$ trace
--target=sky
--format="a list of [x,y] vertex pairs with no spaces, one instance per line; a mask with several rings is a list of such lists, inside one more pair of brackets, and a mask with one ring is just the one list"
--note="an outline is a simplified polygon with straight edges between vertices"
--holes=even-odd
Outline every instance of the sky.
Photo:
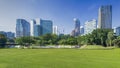
[[32,18],[33,19],[39,18],[47,20],[51,20],[53,21],[53,25],[58,26],[62,31],[64,28],[64,33],[67,34],[71,33],[71,32],[74,28],[74,23],[73,19],[76,18],[78,18],[80,20],[81,26],[84,26],[84,23],[89,20],[94,19],[98,20],[98,10],[101,5],[112,5],[112,21],[113,27],[117,27],[120,26],[120,7],[120,0],[0,0],[0,31],[10,31],[15,32],[16,20],[17,19],[25,19],[29,22]]

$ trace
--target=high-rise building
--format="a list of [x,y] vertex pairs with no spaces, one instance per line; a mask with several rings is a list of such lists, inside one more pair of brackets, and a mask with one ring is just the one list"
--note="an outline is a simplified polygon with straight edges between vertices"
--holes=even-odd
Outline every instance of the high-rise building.
[[42,33],[41,31],[42,35],[47,34],[52,34],[53,32],[52,33],[53,29],[53,22],[50,20],[44,20],[40,19],[40,25],[41,29]]
[[35,25],[35,29],[34,36],[37,37],[41,35],[40,29],[41,31],[40,25],[36,24]]
[[120,27],[117,27],[115,30],[116,36],[120,36]]
[[105,6],[101,6],[99,9],[98,22],[98,27],[102,29],[112,29],[112,6],[111,5],[107,5]]
[[80,26],[80,35],[84,35],[84,27],[82,26]]
[[35,31],[36,21],[35,20],[31,20],[30,23],[30,34],[31,36],[35,36],[35,33],[36,29]]
[[59,35],[58,34],[58,27],[57,26],[53,26],[53,34]]
[[84,29],[84,34],[89,34],[90,33],[97,28],[97,23],[95,19],[88,21],[86,21],[84,26],[85,28],[84,27],[85,31]]
[[16,22],[16,37],[31,36],[30,35],[30,26],[29,22],[25,21],[27,20],[21,19],[17,19]]
[[[74,19],[75,27],[71,34],[72,36],[79,36],[80,34],[80,23],[79,19],[75,18]],[[73,34],[74,35],[72,35],[72,34]]]
[[35,30],[35,36],[41,36],[42,34],[42,30],[41,23],[40,25],[41,20],[42,19],[38,18],[34,21],[36,21]]
[[74,18],[75,27],[74,31],[75,29],[75,36],[81,35],[80,34],[80,23],[79,19]]

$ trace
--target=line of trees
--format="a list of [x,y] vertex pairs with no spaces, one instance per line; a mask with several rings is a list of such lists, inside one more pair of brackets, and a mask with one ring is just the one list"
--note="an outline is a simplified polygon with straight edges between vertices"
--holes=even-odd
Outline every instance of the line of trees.
[[36,45],[40,46],[53,45],[81,45],[79,46],[86,45],[101,45],[106,47],[111,46],[116,46],[120,47],[120,36],[115,36],[114,32],[112,31],[114,30],[106,29],[97,29],[95,30],[91,33],[86,35],[74,37],[69,35],[58,35],[60,36],[53,34],[47,34],[42,36],[36,37],[23,37],[17,38],[13,40],[6,40],[6,37],[4,35],[0,34],[0,47],[2,47],[2,48],[6,46],[1,44],[8,42],[12,42],[11,41],[24,46]]
[[6,35],[0,34],[0,48],[4,48],[7,41],[6,37],[4,36]]

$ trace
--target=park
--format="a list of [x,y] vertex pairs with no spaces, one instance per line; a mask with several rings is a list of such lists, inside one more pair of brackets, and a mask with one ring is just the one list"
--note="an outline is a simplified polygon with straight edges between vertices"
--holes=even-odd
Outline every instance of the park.
[[[0,59],[0,68],[120,68],[120,58],[119,60],[120,54],[120,45],[119,40],[120,42],[120,36],[115,36],[113,32],[110,30],[100,29],[96,29],[98,30],[95,30],[90,34],[82,36],[74,37],[67,35],[61,35],[59,36],[51,34],[47,34],[39,37],[24,37],[16,38],[12,40],[6,39],[6,37],[5,36],[1,34],[0,37]],[[12,43],[18,44],[22,47],[18,48],[11,48],[4,44],[9,44]],[[48,45],[52,45],[52,47],[60,46],[61,45],[69,47],[69,46],[74,48],[52,48]],[[37,47],[42,47],[40,46],[49,47],[51,48],[34,48]],[[76,48],[76,45],[81,46]],[[27,48],[24,48],[25,47]]]
[[120,54],[120,49],[118,48],[114,48],[116,49],[89,49],[91,50],[87,49],[0,49],[0,68],[120,68],[120,58],[119,60]]

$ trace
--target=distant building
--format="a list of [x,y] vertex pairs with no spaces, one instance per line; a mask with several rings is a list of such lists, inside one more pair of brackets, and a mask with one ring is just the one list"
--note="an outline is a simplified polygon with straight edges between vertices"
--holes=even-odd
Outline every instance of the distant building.
[[59,35],[58,34],[58,27],[57,26],[53,26],[53,34]]
[[19,37],[30,36],[30,26],[29,22],[25,21],[27,20],[21,19],[17,19],[16,22],[16,37]]
[[101,6],[99,9],[98,22],[98,27],[102,29],[112,29],[112,6],[111,5],[107,5],[105,6]]
[[97,28],[97,23],[95,19],[88,21],[86,21],[84,26],[85,28],[85,29],[84,33],[87,34],[91,33],[91,32]]
[[35,31],[36,21],[35,20],[31,20],[30,23],[30,34],[31,36],[35,36],[35,33],[36,29]]
[[117,27],[115,30],[116,36],[120,36],[120,27]]
[[42,35],[48,34],[52,34],[53,32],[53,22],[50,20],[44,20],[40,19],[40,25],[41,29],[42,33],[41,31]]
[[71,33],[72,36],[79,36],[80,34],[80,23],[79,19],[74,18],[75,27],[73,31]]
[[15,37],[15,33],[11,32],[6,32],[7,36],[7,38],[12,39],[16,38]]
[[80,26],[80,35],[84,35],[84,27],[82,26]]
[[41,29],[40,25],[36,24],[35,27],[35,29],[34,36],[37,37],[41,35],[41,31],[40,33]]
[[0,34],[2,34],[7,37],[7,33],[3,31],[0,31]]
[[42,19],[38,18],[34,21],[36,21],[35,30],[35,36],[38,37],[36,36],[41,36],[42,34],[42,30],[41,23],[40,25],[41,20]]
[[15,38],[15,33],[11,32],[8,32],[0,31],[0,34],[2,34],[6,36],[6,38],[11,39]]
[[71,34],[69,35],[74,36],[75,36],[75,30],[72,30]]

